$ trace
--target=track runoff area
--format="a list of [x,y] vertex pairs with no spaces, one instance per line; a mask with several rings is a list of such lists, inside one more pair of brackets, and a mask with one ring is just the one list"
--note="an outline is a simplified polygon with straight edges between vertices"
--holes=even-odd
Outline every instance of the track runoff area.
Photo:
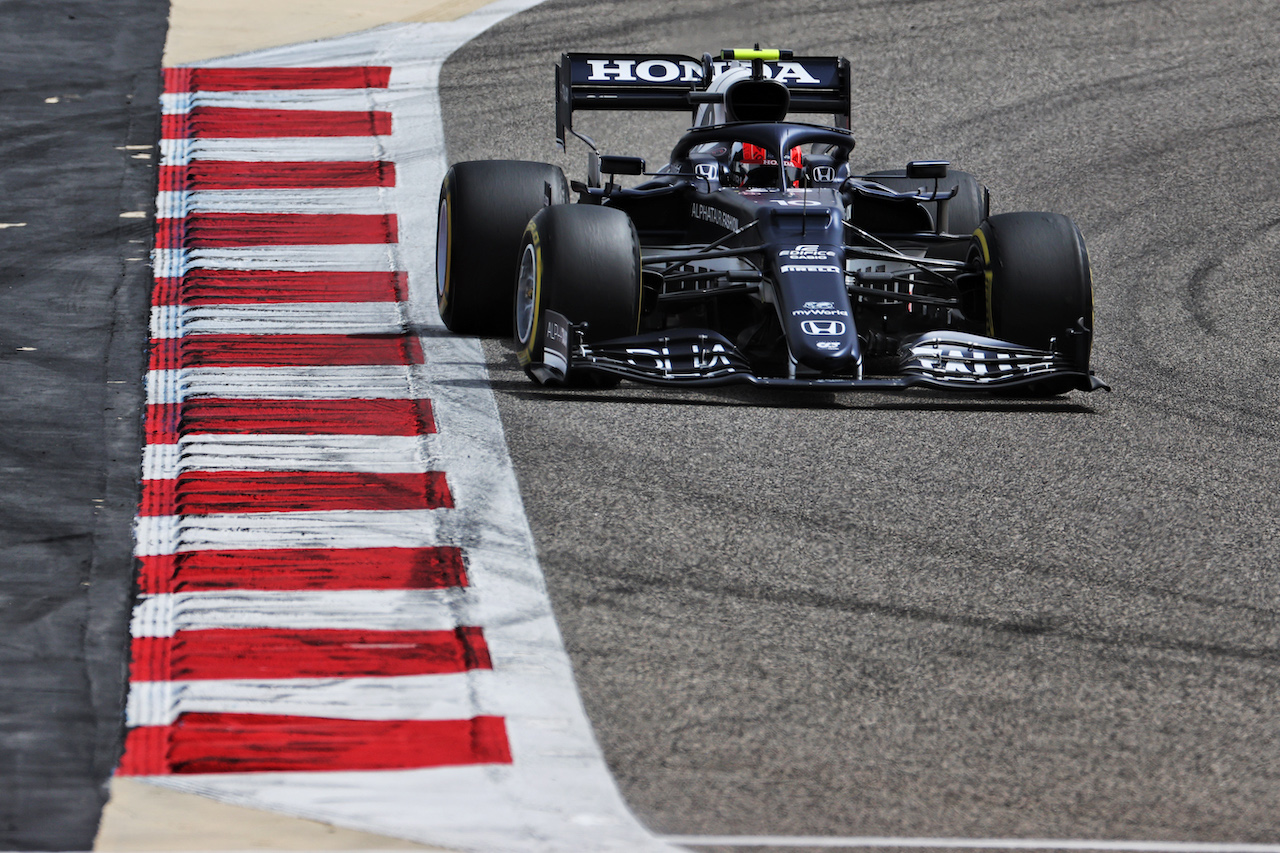
[[440,66],[453,49],[534,0],[503,0],[452,23],[393,25],[351,36],[170,69],[166,72],[142,504],[136,524],[141,597],[135,610],[126,750],[117,775],[230,803],[382,835],[469,850],[670,850],[676,847],[856,849],[865,848],[1153,851],[1264,853],[1280,846],[1123,841],[781,836],[652,836],[633,819],[616,791],[586,720],[548,602],[477,341],[445,334],[434,308],[435,197],[447,164],[436,88]]

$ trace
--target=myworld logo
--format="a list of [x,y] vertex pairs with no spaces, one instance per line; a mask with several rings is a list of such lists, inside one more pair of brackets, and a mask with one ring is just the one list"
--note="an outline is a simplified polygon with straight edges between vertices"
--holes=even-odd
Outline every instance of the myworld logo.
[[849,311],[836,307],[834,302],[823,301],[821,302],[806,302],[803,308],[791,311],[791,315],[796,317],[829,316],[840,316],[845,317],[849,316]]

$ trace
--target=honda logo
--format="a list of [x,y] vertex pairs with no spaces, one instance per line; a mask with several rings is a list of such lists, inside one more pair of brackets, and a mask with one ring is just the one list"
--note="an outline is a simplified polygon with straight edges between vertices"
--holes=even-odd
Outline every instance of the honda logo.
[[832,320],[807,320],[802,323],[802,328],[805,334],[813,336],[833,336],[844,335],[846,328],[845,322]]
[[810,173],[812,181],[816,183],[833,183],[836,179],[836,171],[835,167],[828,165],[816,165],[811,167]]

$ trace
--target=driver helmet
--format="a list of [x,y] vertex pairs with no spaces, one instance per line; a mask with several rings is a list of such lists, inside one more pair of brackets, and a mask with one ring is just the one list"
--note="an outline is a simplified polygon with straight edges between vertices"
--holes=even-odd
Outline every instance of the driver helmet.
[[[743,184],[747,186],[777,186],[776,175],[777,161],[769,157],[765,148],[749,143],[743,143],[740,161],[745,169]],[[796,146],[789,151],[787,165],[798,171],[802,166],[802,152],[800,147]],[[787,182],[794,185],[794,181]]]

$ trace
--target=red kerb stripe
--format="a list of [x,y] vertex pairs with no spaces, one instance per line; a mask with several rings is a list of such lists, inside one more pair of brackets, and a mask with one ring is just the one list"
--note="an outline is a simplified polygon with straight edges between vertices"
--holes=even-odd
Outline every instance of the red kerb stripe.
[[349,137],[390,136],[392,128],[392,113],[385,111],[359,111],[195,107],[188,113],[162,115],[161,133],[163,139],[208,138]]
[[393,366],[425,363],[420,339],[412,335],[269,335],[207,334],[152,340],[150,370],[214,367],[373,366]]
[[320,400],[238,399],[194,397],[181,404],[156,404],[147,407],[147,441],[152,444],[175,444],[179,435],[217,434],[358,435],[412,436],[436,433],[436,427],[430,400],[420,399],[354,399]]
[[[143,480],[139,515],[198,515],[228,513],[288,512],[342,510],[410,510],[452,508],[453,503],[444,472],[405,473],[324,472],[193,471],[183,473],[175,480]],[[171,511],[166,511],[164,501],[170,492],[173,496]]]
[[407,274],[403,271],[378,271],[360,272],[234,270],[196,268],[190,271],[181,279],[158,279],[153,298],[153,305],[200,305],[257,303],[387,302],[407,301]]
[[119,775],[145,775],[238,772],[334,771],[386,770],[482,764],[509,764],[512,760],[503,718],[482,716],[467,720],[423,721],[368,721],[268,715],[203,713],[181,715],[173,726],[133,728],[127,735],[125,754],[117,771]]
[[182,408],[181,404],[151,404],[146,407],[145,422],[146,444],[173,444],[177,442]]
[[164,68],[165,91],[171,93],[202,91],[228,91],[387,88],[391,69],[385,66],[348,66],[342,67],[256,68]]
[[132,641],[131,681],[391,677],[456,673],[493,667],[481,629],[469,626],[448,630],[426,631],[232,629],[181,631],[170,637],[135,637]]
[[175,515],[176,509],[175,479],[163,479],[151,480],[143,479],[141,485],[138,515],[147,517]]
[[296,162],[218,161],[196,160],[184,165],[160,166],[160,190],[193,190],[382,187],[395,186],[395,165],[386,161],[342,162]]
[[141,594],[235,590],[270,590],[279,591],[381,589],[437,589],[468,586],[462,550],[454,545],[418,548],[284,549],[205,550],[141,557],[139,580]]
[[[360,244],[390,244],[399,241],[396,214],[302,214],[196,213],[181,220],[157,219],[157,248],[227,248],[257,246]],[[179,227],[167,227],[169,223],[176,223]]]

